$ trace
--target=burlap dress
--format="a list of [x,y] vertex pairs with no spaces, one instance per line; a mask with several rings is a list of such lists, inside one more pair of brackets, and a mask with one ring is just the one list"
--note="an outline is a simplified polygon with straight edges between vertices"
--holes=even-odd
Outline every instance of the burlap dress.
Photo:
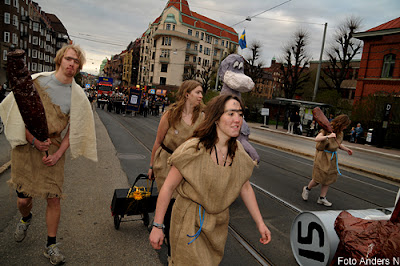
[[[334,154],[332,158],[332,152],[337,152],[339,147],[339,143],[342,143],[343,139],[343,132],[336,134],[336,140],[333,138],[329,138],[329,140],[325,140],[321,142],[317,142],[316,146],[316,150],[313,169],[312,178],[314,181],[323,185],[329,185],[335,183],[337,179],[338,170],[337,169],[337,164],[336,162],[338,158],[337,154]],[[320,131],[325,135],[328,134],[323,130]],[[325,152],[329,150],[331,152]]]
[[[177,168],[183,176],[183,180],[177,188],[178,195],[173,208],[172,214],[170,235],[171,251],[171,257],[170,264],[175,265],[218,265],[222,259],[228,232],[229,214],[229,207],[239,195],[242,186],[251,176],[255,164],[246,152],[240,142],[231,166],[217,165],[212,159],[209,151],[201,144],[197,150],[198,139],[190,139],[180,146],[170,158],[169,163]],[[186,235],[194,235],[200,228],[199,203],[202,207],[201,212],[205,209],[204,221],[201,232],[198,238],[188,245],[192,239]]]
[[[170,127],[167,132],[163,141],[164,145],[173,152],[180,145],[193,135],[193,132],[204,119],[204,113],[200,113],[198,119],[191,125],[189,125],[181,119],[180,123],[177,123],[175,127]],[[153,163],[153,170],[158,190],[159,191],[164,183],[170,169],[170,167],[167,162],[171,154],[164,149],[160,146],[156,151]],[[163,115],[167,115],[167,113]]]
[[[42,159],[45,153],[40,151],[28,144],[15,147],[12,151],[11,156],[11,179],[7,182],[19,191],[24,193],[29,196],[34,197],[50,198],[55,197],[62,197],[62,189],[64,178],[65,153],[59,160],[56,165],[50,167],[43,164]],[[69,115],[63,113],[58,105],[53,104],[49,96],[36,80],[34,82],[35,86],[41,98],[45,110],[49,133],[52,144],[50,146],[48,153],[52,154],[57,151],[61,143],[62,139],[60,135],[63,130],[67,127],[69,120]]]

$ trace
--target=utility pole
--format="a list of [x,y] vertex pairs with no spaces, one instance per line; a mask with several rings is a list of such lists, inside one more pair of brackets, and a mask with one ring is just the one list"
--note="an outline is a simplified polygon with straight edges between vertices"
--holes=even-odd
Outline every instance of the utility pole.
[[315,101],[316,96],[319,84],[320,74],[321,70],[322,58],[324,49],[325,37],[326,37],[327,23],[325,23],[324,26],[324,31],[322,43],[320,57],[317,71],[315,84],[313,96],[312,101]]

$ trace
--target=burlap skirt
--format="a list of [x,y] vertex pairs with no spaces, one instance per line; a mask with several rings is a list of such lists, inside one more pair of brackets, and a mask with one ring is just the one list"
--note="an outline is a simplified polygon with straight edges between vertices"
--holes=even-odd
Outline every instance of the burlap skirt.
[[[11,157],[11,179],[8,181],[9,185],[13,187],[20,192],[22,192],[31,197],[51,198],[58,197],[63,197],[62,188],[64,180],[64,176],[65,154],[60,158],[56,165],[50,167],[43,164],[42,159],[46,155],[45,152],[41,152],[35,148],[28,144],[24,145],[18,146],[12,150]],[[49,154],[52,154],[56,152],[61,142],[61,137],[51,138],[52,144],[49,149]]]

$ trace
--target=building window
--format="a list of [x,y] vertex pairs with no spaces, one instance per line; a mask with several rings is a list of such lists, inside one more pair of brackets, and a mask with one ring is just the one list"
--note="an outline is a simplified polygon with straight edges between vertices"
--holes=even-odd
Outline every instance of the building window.
[[10,5],[10,0],[6,0],[4,1],[5,3],[6,4]]
[[187,55],[186,54],[185,59],[186,62],[189,61],[189,55]]
[[32,58],[37,58],[37,50],[33,49],[32,50]]
[[173,25],[172,30],[175,31],[175,25]]
[[36,71],[37,69],[37,63],[32,62],[32,71]]
[[188,29],[188,35],[192,36],[192,29]]
[[5,12],[4,15],[4,23],[6,24],[10,24],[10,13]]
[[6,61],[7,61],[7,50],[3,50],[3,60]]
[[151,72],[154,72],[154,64],[151,64]]
[[152,58],[154,61],[155,57],[155,52],[153,52],[152,54]]
[[171,24],[166,24],[166,30],[171,30]]
[[166,50],[164,49],[162,50],[161,51],[160,57],[167,58],[169,58],[170,52],[169,54],[170,50]]
[[190,49],[191,47],[191,43],[189,42],[187,42],[187,47],[185,48]]
[[164,77],[160,77],[160,85],[166,85],[166,78]]
[[39,44],[39,40],[37,36],[33,36],[32,39],[32,44],[34,45],[38,45]]
[[39,30],[39,23],[35,22],[33,22],[33,31],[34,31],[38,32]]
[[226,41],[222,40],[221,43],[221,44],[223,47],[225,43],[224,42]]
[[161,72],[167,72],[168,68],[168,64],[161,64]]
[[169,37],[163,37],[162,41],[162,45],[169,46],[171,46],[171,39],[173,38]]
[[18,37],[16,33],[13,33],[12,36],[12,43],[16,45],[18,45]]
[[198,57],[198,65],[202,64],[201,63],[201,57]]
[[205,39],[204,38],[204,33],[202,31],[201,36],[201,40]]
[[19,28],[18,17],[19,16],[13,15],[13,25],[16,26],[17,30]]
[[203,46],[201,45],[200,44],[199,51],[201,54],[202,52]]
[[218,50],[214,49],[214,56],[217,56],[217,51]]
[[10,32],[4,32],[4,42],[9,43],[10,41]]
[[196,31],[195,36],[197,38],[199,38],[199,33],[200,32]]
[[386,56],[385,54],[383,61],[383,65],[381,77],[384,78],[392,78],[393,76],[393,72],[395,65],[395,54],[387,54]]
[[196,63],[196,56],[193,56],[193,62]]
[[197,51],[198,49],[198,45],[196,44],[194,44],[194,50]]

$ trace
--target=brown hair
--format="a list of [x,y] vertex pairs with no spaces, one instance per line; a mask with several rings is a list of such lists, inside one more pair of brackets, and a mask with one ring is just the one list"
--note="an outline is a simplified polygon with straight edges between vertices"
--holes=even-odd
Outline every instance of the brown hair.
[[347,115],[343,114],[336,117],[336,118],[331,121],[332,129],[333,127],[333,132],[335,132],[337,134],[341,132],[348,127],[351,123],[351,121]]
[[85,56],[83,51],[80,47],[79,45],[71,44],[67,45],[64,45],[60,50],[59,49],[54,60],[56,65],[56,70],[57,72],[61,64],[61,62],[67,50],[70,49],[74,50],[78,56],[79,64],[79,70],[81,70],[83,66],[86,62]]
[[[167,112],[169,113],[168,118],[168,122],[170,126],[174,128],[177,123],[182,119],[182,114],[186,101],[186,94],[189,93],[199,86],[201,87],[201,83],[195,80],[185,80],[181,85],[178,90],[177,95],[177,100],[173,105],[172,103],[170,110]],[[192,120],[192,124],[196,121],[200,114],[200,113],[204,107],[204,103],[200,103],[200,105],[196,106],[193,111]]]
[[[225,105],[228,100],[233,99],[239,102],[243,111],[244,109],[243,104],[239,97],[234,95],[221,95],[212,99],[207,105],[205,112],[205,119],[193,133],[193,137],[199,138],[207,150],[212,149],[217,142],[218,138],[216,127],[216,123],[225,112]],[[228,142],[228,155],[233,159],[237,148],[236,137],[232,137]]]

